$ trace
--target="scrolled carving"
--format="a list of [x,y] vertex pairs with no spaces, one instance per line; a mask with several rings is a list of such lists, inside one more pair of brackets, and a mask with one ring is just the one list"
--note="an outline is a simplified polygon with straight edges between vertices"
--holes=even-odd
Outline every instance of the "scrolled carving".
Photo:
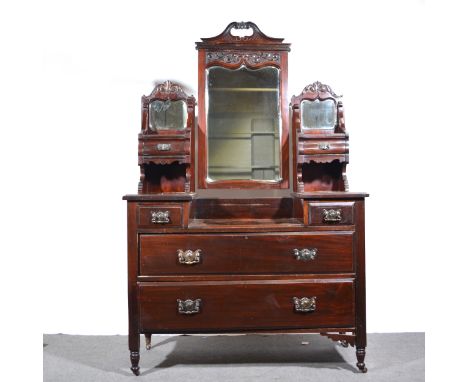
[[220,51],[216,52],[206,52],[206,60],[207,64],[214,62],[220,62],[228,64],[236,64],[245,63],[249,65],[256,65],[261,64],[267,62],[280,63],[280,56],[278,53],[266,52],[249,52],[243,53],[225,52]]
[[355,347],[355,339],[356,337],[354,333],[338,332],[339,333],[333,332],[321,332],[320,334],[329,338],[334,341],[338,342],[341,346],[346,347],[351,346]]
[[310,84],[303,89],[302,94],[309,93],[328,93],[332,96],[336,98],[340,98],[343,96],[337,94],[333,91],[329,85],[324,84],[319,81],[317,81],[312,84]]
[[[193,107],[195,103],[195,100],[193,96],[188,96],[184,91],[182,86],[167,79],[164,83],[157,84],[149,96],[142,96],[142,109],[147,112],[150,103],[155,100],[177,100],[181,99],[187,102],[188,107]],[[145,115],[143,119],[145,121]]]
[[185,94],[185,93],[181,86],[168,80],[163,83],[156,86],[155,89],[156,92],[164,93]]

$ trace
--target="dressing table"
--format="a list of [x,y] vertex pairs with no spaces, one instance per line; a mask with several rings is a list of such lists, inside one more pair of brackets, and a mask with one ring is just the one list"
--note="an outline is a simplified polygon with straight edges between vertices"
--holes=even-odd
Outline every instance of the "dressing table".
[[[137,195],[126,195],[128,219],[128,276],[129,344],[131,369],[135,375],[139,375],[140,335],[145,335],[147,349],[151,349],[151,333],[319,333],[343,345],[356,347],[358,370],[367,372],[364,362],[366,343],[364,204],[366,193],[349,192],[346,174],[349,153],[342,99],[327,85],[317,82],[310,84],[297,96],[287,97],[289,44],[278,38],[267,37],[254,23],[233,22],[219,35],[196,42],[198,53],[198,97],[189,96],[179,84],[168,81],[156,86],[150,96],[142,96],[142,125],[138,140],[138,161],[140,176]],[[198,124],[194,116],[198,103]]]

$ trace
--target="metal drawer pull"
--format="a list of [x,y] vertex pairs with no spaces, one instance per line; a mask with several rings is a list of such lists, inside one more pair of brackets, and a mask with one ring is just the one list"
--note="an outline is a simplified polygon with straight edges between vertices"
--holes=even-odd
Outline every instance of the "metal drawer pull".
[[295,249],[294,248],[293,253],[297,260],[307,261],[315,259],[318,251],[317,248],[313,248],[309,249],[305,248],[306,249]]
[[342,213],[341,209],[332,209],[326,210],[328,209],[323,209],[322,215],[323,217],[323,221],[326,222],[339,222],[342,220],[341,211]]
[[312,297],[303,297],[301,298],[293,297],[294,306],[294,310],[298,312],[311,312],[315,311],[316,307],[316,297],[314,296]]
[[177,299],[178,309],[178,313],[181,314],[195,314],[200,312],[201,300],[202,299],[197,299],[193,300],[189,299],[185,300]]
[[151,223],[156,224],[165,224],[170,222],[170,215],[169,211],[151,211]]
[[329,150],[330,148],[330,144],[328,143],[321,143],[323,144],[319,144],[319,149],[322,150]]
[[170,151],[172,147],[171,144],[165,143],[161,143],[156,145],[156,149],[159,151]]
[[194,251],[190,250],[183,251],[185,250],[178,249],[177,251],[178,255],[178,260],[180,264],[185,264],[190,265],[200,263],[201,259],[201,251],[202,250],[198,249]]

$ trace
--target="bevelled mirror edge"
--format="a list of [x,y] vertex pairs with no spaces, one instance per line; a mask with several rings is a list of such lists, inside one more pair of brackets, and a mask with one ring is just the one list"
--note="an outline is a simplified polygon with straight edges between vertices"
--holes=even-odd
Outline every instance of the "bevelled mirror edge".
[[149,129],[154,132],[161,130],[183,130],[187,128],[187,118],[188,120],[187,103],[183,100],[157,100],[152,101],[149,105]]
[[207,164],[208,168],[206,180],[210,183],[222,181],[227,181],[280,182],[280,151],[282,115],[280,105],[280,69],[272,66],[266,66],[259,68],[250,68],[243,65],[235,69],[226,68],[219,66],[212,66],[206,69],[206,92]]
[[337,118],[337,107],[336,102],[332,99],[318,100],[320,99],[313,100],[303,99],[300,104],[301,126],[301,130],[305,131],[314,129],[327,130],[325,129],[331,130],[335,129]]

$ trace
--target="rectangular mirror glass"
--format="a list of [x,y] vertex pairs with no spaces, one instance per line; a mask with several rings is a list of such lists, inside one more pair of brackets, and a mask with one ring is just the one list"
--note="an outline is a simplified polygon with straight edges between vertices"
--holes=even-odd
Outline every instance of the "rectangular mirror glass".
[[242,67],[236,70],[215,66],[207,69],[207,128],[208,150],[208,181],[227,180],[245,180],[276,181],[280,180],[280,168],[279,164],[281,119],[279,97],[279,69],[270,66],[257,69]]
[[301,129],[305,130],[310,129],[334,129],[336,122],[337,115],[336,105],[334,101],[330,99],[325,100],[314,100],[316,101],[305,100],[301,102]]
[[164,101],[160,100],[155,100],[149,104],[149,127],[151,131],[162,130],[182,130],[186,128],[187,118],[187,107],[185,101],[181,100],[174,101],[168,100]]

